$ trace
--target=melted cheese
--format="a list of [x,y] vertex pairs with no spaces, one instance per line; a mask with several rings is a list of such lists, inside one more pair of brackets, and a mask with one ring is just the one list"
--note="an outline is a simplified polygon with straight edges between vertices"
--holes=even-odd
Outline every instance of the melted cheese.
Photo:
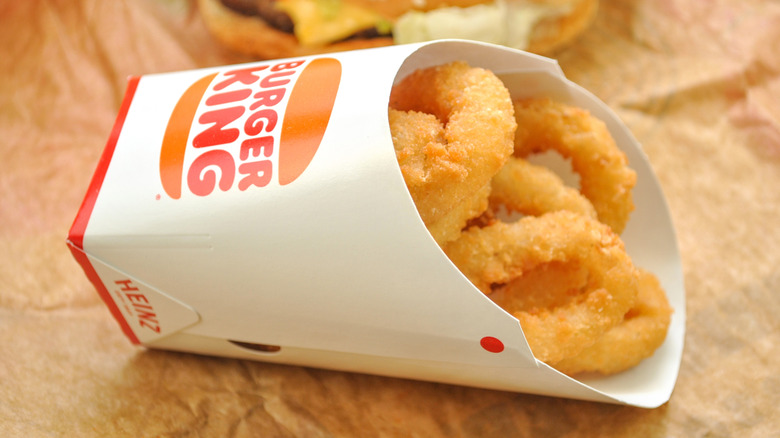
[[277,7],[287,13],[291,18],[294,24],[294,33],[299,42],[303,45],[313,46],[326,44],[346,38],[362,30],[376,27],[388,29],[385,19],[375,12],[337,0],[281,0],[276,2]]
[[394,25],[381,15],[369,9],[339,0],[278,0],[275,6],[288,14],[294,23],[294,32],[300,44],[308,46],[324,45],[341,40],[365,29],[377,28],[381,34],[392,31],[395,44],[412,43],[447,38],[467,39],[503,45],[520,49],[526,48],[534,25],[542,19],[564,13],[561,9],[522,0],[497,0],[493,3],[464,7],[445,7],[426,12],[410,11],[398,18]]

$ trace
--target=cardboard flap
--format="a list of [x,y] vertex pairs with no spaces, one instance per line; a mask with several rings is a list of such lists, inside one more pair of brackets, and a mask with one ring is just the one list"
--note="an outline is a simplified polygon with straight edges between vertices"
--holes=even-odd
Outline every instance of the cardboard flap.
[[197,312],[185,304],[114,268],[70,245],[71,251],[100,294],[102,298],[127,336],[133,343],[148,344],[171,335],[198,322],[200,318]]

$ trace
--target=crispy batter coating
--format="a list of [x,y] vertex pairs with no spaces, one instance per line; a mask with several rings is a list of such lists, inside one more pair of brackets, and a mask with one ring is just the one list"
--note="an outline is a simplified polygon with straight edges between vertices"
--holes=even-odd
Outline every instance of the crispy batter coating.
[[560,177],[545,167],[532,164],[523,158],[511,157],[505,165],[493,179],[491,185],[490,204],[494,206],[502,205],[511,211],[527,215],[537,216],[547,212],[565,210],[581,214],[596,219],[596,212],[592,204],[576,189],[566,186]]
[[593,343],[608,330],[622,321],[625,314],[634,304],[637,295],[636,270],[619,237],[606,225],[578,214],[566,211],[559,211],[537,216],[528,216],[511,223],[498,221],[483,228],[473,227],[463,232],[459,239],[448,244],[444,249],[451,260],[482,292],[490,294],[493,287],[507,283],[549,263],[573,264],[586,270],[588,275],[587,286],[575,299],[561,305],[521,309],[511,312],[519,321],[531,349],[538,359],[548,363],[554,363],[578,353]]
[[548,309],[567,305],[580,296],[587,285],[588,277],[588,271],[578,262],[560,262],[556,261],[542,264],[535,268],[526,272],[494,290],[488,297],[498,305],[510,313],[525,311],[533,314]]
[[[569,374],[584,372],[615,373],[631,367],[652,354],[664,341],[672,313],[663,290],[654,275],[635,268],[618,234],[623,230],[634,207],[631,193],[637,177],[602,122],[581,109],[542,98],[508,102],[508,92],[492,73],[458,62],[413,72],[392,90],[389,114],[390,127],[401,172],[425,225],[450,259],[473,284],[497,304],[517,318],[535,357]],[[529,163],[524,157],[552,149],[571,161],[573,170],[580,175],[580,189],[569,187],[550,169]],[[501,207],[524,216],[514,222],[498,213]]]
[[515,140],[515,156],[526,157],[532,154],[552,150],[571,160],[573,170],[580,175],[580,192],[590,200],[598,215],[600,221],[607,224],[618,234],[622,233],[634,208],[632,190],[636,183],[636,173],[629,166],[625,154],[619,149],[604,123],[585,110],[545,98],[523,99],[515,102],[515,115],[518,125]]
[[595,344],[585,349],[575,356],[564,359],[552,365],[557,369],[569,375],[587,372],[594,372],[607,375],[617,373],[632,368],[651,355],[662,345],[666,337],[673,310],[658,279],[650,272],[640,269],[638,273],[638,297],[636,305],[629,310],[620,324],[606,332]]
[[504,164],[513,151],[513,142],[516,125],[510,95],[503,83],[489,70],[471,67],[464,62],[454,62],[415,71],[394,87],[391,94],[389,115],[390,125],[397,156],[406,184],[422,218],[429,230],[437,230],[434,237],[440,245],[456,238],[466,222],[486,209],[490,180]]

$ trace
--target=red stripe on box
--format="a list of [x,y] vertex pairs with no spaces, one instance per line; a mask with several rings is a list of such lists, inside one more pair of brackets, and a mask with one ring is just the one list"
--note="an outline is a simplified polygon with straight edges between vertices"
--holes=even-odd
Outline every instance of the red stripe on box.
[[133,344],[137,345],[141,344],[138,338],[135,334],[118,307],[96,271],[90,261],[86,253],[69,242],[69,247],[73,256],[83,269],[87,277],[93,285],[101,298],[119,325],[122,331]]
[[83,250],[83,240],[84,234],[106,174],[108,167],[113,155],[119,136],[121,132],[140,79],[140,77],[131,77],[128,81],[126,92],[114,125],[84,199],[70,230],[67,240],[78,248]]
[[137,89],[140,77],[131,77],[128,81],[127,88],[115,122],[84,199],[69,232],[67,242],[73,256],[82,268],[124,333],[134,345],[141,343],[126,320],[89,260],[84,250],[84,235],[99,193],[105,178],[106,173],[128,113],[130,105]]

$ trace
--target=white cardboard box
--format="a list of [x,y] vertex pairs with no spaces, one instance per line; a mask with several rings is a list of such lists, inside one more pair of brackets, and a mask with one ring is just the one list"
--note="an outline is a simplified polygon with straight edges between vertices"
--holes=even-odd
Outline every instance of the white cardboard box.
[[[130,341],[149,347],[309,366],[656,408],[670,399],[682,356],[685,321],[685,301],[681,264],[674,231],[662,191],[642,150],[625,126],[601,101],[565,78],[557,64],[550,59],[492,45],[450,40],[131,78],[117,121],[67,241],[72,251]],[[547,95],[584,107],[605,122],[639,176],[635,194],[636,209],[623,236],[634,263],[658,275],[675,310],[666,342],[654,355],[632,370],[613,376],[579,381],[563,375],[533,357],[517,320],[487,299],[454,267],[429,235],[407,191],[396,160],[387,121],[387,109],[392,83],[415,69],[456,60],[490,69],[503,79],[514,96]]]

